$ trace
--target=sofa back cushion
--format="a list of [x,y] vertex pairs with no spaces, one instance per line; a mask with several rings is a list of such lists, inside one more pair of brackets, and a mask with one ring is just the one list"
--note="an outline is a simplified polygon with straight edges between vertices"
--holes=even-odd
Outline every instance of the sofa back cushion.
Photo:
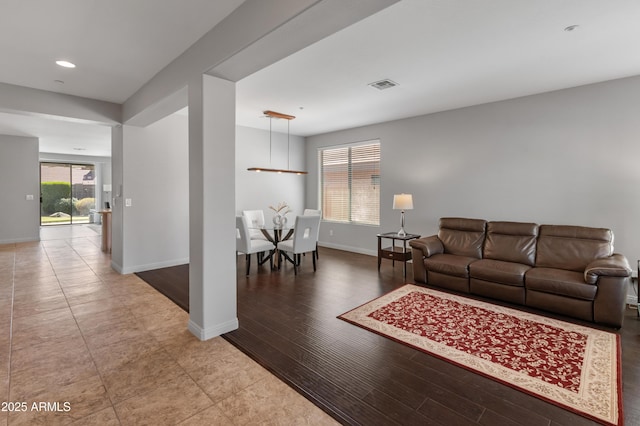
[[453,218],[440,218],[438,237],[441,241],[443,245],[445,253],[477,258],[482,258],[482,251],[485,235],[486,221],[479,219]]
[[517,263],[534,266],[536,257],[536,242],[538,234],[538,225],[534,223],[508,222],[489,222],[487,225],[487,234],[484,247],[484,258]]
[[561,269],[580,272],[584,271],[587,264],[594,260],[607,257],[613,255],[613,232],[608,229],[574,226],[540,225],[537,249],[536,266]]

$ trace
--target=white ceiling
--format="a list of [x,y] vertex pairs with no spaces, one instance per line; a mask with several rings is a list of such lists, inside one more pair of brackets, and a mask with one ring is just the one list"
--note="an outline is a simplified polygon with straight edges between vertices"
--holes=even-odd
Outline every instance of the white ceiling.
[[0,134],[39,138],[39,152],[80,155],[111,157],[111,127],[103,126],[67,121],[50,119],[29,115],[19,115],[0,112]]
[[[640,39],[640,0],[404,0],[244,79],[237,83],[237,124],[267,129],[269,123],[260,115],[267,108],[299,117],[291,123],[291,134],[309,135],[543,92],[640,74],[640,57],[637,46]],[[190,0],[186,1],[130,0],[69,0],[52,2],[48,0],[0,0],[0,50],[3,65],[0,69],[0,82],[122,103],[148,80],[240,4],[242,0]],[[56,150],[69,154],[101,155],[108,146],[109,129],[23,116],[0,113],[0,133],[41,137],[42,151]],[[382,92],[366,85],[386,77],[400,84]],[[78,63],[75,70],[59,69],[52,61],[62,58]],[[574,32],[563,31],[568,25],[580,25]],[[74,151],[84,140],[86,151]]]
[[[0,0],[0,51],[2,55],[2,66],[0,70],[0,82],[52,91],[117,103],[124,102],[159,71],[193,44],[237,7],[244,0],[202,0],[164,1],[152,0]],[[59,58],[75,63],[78,68],[71,70],[59,67],[55,63]],[[59,84],[54,80],[62,80],[65,84]]]
[[[245,0],[184,0],[180,1],[154,0],[0,0],[0,82],[118,103],[123,103],[158,72],[187,49],[241,4]],[[40,151],[80,155],[110,155],[110,128],[102,126],[93,126],[32,116],[17,116],[0,112],[0,134],[40,137]],[[77,68],[70,70],[55,65],[57,59],[65,59],[76,64]]]
[[[237,86],[237,122],[257,128],[261,124],[260,111],[269,109],[298,116],[291,124],[291,133],[310,135],[544,92],[640,74],[640,0],[403,0],[386,9],[240,81]],[[380,92],[367,84],[386,78],[400,85]],[[580,25],[574,32],[563,31],[569,25]]]

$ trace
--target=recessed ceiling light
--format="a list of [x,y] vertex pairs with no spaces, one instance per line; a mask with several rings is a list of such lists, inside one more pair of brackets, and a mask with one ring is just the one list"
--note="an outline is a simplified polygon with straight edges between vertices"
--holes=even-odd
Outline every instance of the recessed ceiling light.
[[564,31],[569,32],[571,32],[579,28],[579,25],[571,25],[564,28]]
[[56,61],[56,64],[62,67],[69,68],[75,68],[76,66],[76,65],[68,61],[63,60],[60,60]]

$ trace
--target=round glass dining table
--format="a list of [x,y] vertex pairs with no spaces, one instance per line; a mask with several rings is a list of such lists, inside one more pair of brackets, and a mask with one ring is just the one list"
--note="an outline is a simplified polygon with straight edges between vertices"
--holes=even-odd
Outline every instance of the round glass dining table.
[[277,247],[279,242],[287,240],[291,237],[294,231],[294,227],[287,225],[283,226],[269,225],[265,225],[263,226],[248,226],[249,230],[260,230],[267,240],[273,243],[276,248],[274,252],[274,269],[280,269],[280,258],[279,251]]

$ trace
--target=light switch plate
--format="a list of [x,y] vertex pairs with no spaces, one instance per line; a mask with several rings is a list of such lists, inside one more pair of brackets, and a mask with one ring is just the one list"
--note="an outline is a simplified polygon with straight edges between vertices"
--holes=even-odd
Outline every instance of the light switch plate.
[[26,196],[26,200],[32,201],[33,199],[34,201],[34,195],[30,194],[27,194]]
[[126,198],[125,201],[125,206],[127,207],[131,207],[132,205],[132,199],[128,198]]

